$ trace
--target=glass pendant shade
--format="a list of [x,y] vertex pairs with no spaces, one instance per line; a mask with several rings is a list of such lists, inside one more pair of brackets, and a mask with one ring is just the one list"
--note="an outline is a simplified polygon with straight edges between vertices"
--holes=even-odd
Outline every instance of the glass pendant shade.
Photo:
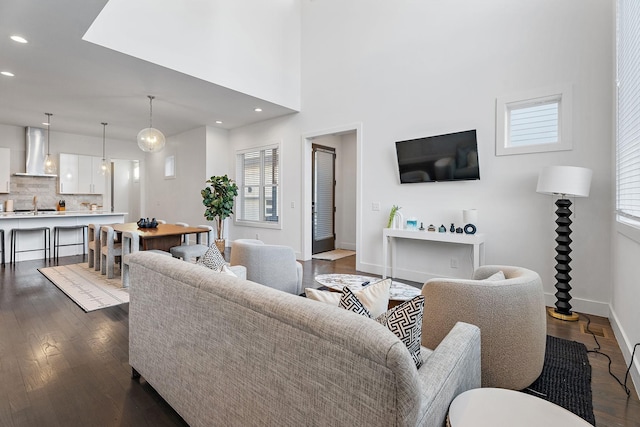
[[105,153],[106,153],[105,149],[106,145],[105,139],[106,129],[106,125],[109,123],[103,122],[102,121],[103,129],[103,147],[102,159],[100,167],[99,172],[102,175],[106,175],[110,173],[110,167],[108,162],[107,162]]
[[57,165],[56,167],[55,159],[51,156],[50,151],[50,137],[51,119],[52,113],[44,113],[47,117],[47,153],[44,160],[44,174],[56,174],[57,170]]
[[145,152],[157,152],[162,150],[165,145],[165,137],[162,132],[152,127],[152,102],[155,97],[150,95],[148,95],[150,102],[150,122],[149,127],[141,130],[137,136],[137,142],[140,149]]
[[101,165],[100,168],[100,172],[102,175],[106,175],[110,173],[108,162],[107,163],[106,159],[102,159]]
[[47,174],[55,174],[57,171],[57,167],[55,161],[55,159],[49,154],[48,153],[45,157],[44,164],[44,173]]
[[156,152],[160,151],[164,148],[165,144],[165,137],[162,132],[154,128],[150,127],[142,130],[138,133],[137,138],[138,145],[141,150],[145,152]]

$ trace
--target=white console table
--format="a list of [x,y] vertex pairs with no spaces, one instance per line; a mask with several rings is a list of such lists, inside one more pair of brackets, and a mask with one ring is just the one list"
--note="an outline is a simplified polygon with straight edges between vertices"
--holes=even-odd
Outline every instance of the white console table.
[[423,231],[385,228],[383,231],[383,267],[382,278],[386,278],[389,256],[389,243],[391,247],[391,277],[395,277],[395,239],[411,239],[427,241],[468,245],[473,245],[473,266],[474,270],[484,263],[484,234],[467,234],[446,232],[446,233]]

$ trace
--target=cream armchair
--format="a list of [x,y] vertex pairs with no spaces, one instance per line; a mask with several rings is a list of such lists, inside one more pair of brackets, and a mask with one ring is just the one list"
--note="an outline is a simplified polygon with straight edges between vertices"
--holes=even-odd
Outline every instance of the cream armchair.
[[[482,386],[521,390],[532,384],[542,371],[546,346],[546,313],[541,279],[536,272],[523,268],[507,266],[482,266],[475,271],[472,280],[454,279],[433,279],[426,282],[421,290],[425,300],[422,334],[422,345],[428,348],[435,348],[457,321],[478,325],[481,331],[481,356]],[[499,271],[504,272],[505,280],[485,280]]]
[[264,244],[261,240],[245,239],[238,239],[232,242],[230,261],[232,266],[241,265],[246,267],[247,280],[262,284],[289,293],[299,295],[302,291],[302,282],[303,272],[302,265],[296,261],[295,254],[292,248],[285,246]]

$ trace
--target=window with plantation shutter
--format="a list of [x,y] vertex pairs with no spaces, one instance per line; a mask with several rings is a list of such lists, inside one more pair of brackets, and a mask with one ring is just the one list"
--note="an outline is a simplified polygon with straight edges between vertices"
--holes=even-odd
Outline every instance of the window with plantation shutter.
[[636,0],[618,0],[617,33],[617,97],[616,156],[616,188],[617,198],[616,209],[619,216],[640,226],[640,3]]
[[237,152],[237,180],[239,188],[239,194],[236,200],[236,213],[235,220],[238,225],[271,226],[279,226],[279,213],[280,209],[279,196],[279,187],[280,183],[279,174],[279,145],[271,145]]
[[496,122],[496,155],[507,155],[566,150],[572,149],[571,96],[571,88],[569,84],[564,87],[551,88],[503,97],[497,99]]

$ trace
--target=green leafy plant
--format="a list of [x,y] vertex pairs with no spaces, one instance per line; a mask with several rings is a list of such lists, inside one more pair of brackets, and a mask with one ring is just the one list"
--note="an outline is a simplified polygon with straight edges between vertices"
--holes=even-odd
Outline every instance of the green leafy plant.
[[204,216],[207,220],[216,222],[217,239],[222,239],[223,231],[224,219],[228,218],[233,213],[234,199],[238,194],[238,188],[235,182],[226,175],[222,176],[213,176],[205,182],[209,185],[200,191],[203,198],[203,204],[206,208]]
[[396,214],[401,208],[396,205],[393,205],[392,207],[388,221],[387,228],[391,228],[393,223],[394,218]]

